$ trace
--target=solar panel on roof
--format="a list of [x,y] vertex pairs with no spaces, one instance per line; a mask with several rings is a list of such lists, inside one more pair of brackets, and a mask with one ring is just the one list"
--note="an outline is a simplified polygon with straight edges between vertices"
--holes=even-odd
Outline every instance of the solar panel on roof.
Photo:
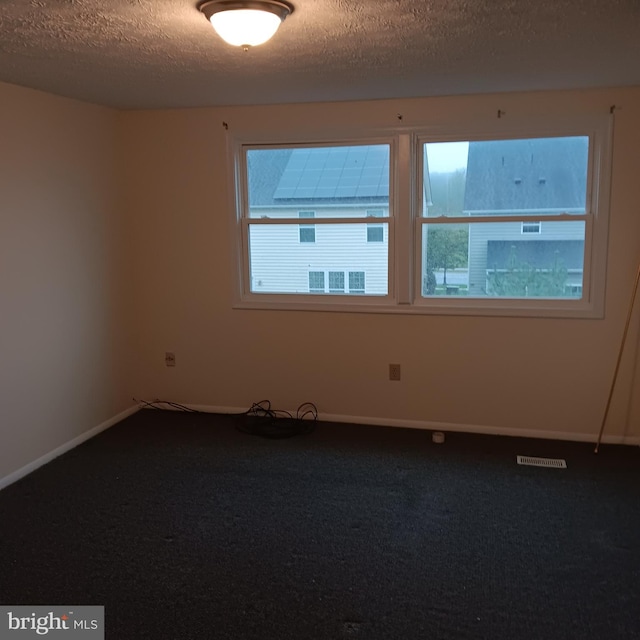
[[293,149],[273,195],[274,199],[321,199],[367,197],[386,197],[389,192],[389,149],[387,145],[374,145],[370,146],[338,147],[323,147],[299,149]]

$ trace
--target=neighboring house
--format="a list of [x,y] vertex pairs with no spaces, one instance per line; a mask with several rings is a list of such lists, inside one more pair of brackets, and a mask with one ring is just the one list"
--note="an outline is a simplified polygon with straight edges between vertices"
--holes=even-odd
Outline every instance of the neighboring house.
[[585,226],[583,221],[545,221],[545,214],[585,213],[588,138],[573,138],[483,141],[469,143],[464,213],[470,217],[519,215],[526,214],[526,221],[469,224],[469,296],[499,295],[492,287],[496,277],[515,267],[544,274],[559,268],[563,275],[564,295],[580,297],[582,289]]
[[295,218],[306,221],[300,224],[250,225],[251,291],[257,293],[317,293],[386,295],[388,288],[388,227],[387,223],[329,224],[312,224],[310,220],[321,218],[365,218],[386,217],[389,213],[389,149],[387,145],[350,147],[322,147],[287,149],[260,149],[247,151],[249,214],[251,218]]

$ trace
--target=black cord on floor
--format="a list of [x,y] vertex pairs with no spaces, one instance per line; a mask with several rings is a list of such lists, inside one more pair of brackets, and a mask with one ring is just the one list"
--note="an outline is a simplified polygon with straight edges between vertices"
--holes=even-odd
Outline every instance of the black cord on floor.
[[282,439],[310,433],[315,429],[318,414],[316,406],[309,402],[302,403],[298,408],[294,417],[289,411],[272,409],[269,399],[255,403],[245,412],[239,415],[239,421],[235,428],[244,433],[271,439]]
[[181,404],[170,401],[159,400],[159,399],[152,401],[138,400],[133,397],[133,401],[143,405],[144,408],[159,410],[168,410],[169,406],[173,410],[194,413],[199,413],[201,412]]
[[[298,408],[295,415],[287,411],[272,409],[270,400],[263,400],[253,404],[248,410],[237,415],[238,422],[236,426],[237,431],[270,439],[282,439],[310,433],[315,429],[318,413],[316,406],[310,402],[304,402]],[[157,410],[169,410],[193,413],[203,413],[197,410],[175,402],[157,399],[152,401],[140,400],[132,399],[145,408]]]

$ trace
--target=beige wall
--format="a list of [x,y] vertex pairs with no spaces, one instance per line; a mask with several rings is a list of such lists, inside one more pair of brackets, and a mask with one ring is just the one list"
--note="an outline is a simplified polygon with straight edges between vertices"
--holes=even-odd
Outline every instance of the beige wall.
[[122,371],[123,329],[118,280],[122,263],[118,249],[117,187],[115,169],[115,113],[109,110],[10,85],[0,85],[0,481],[104,422],[131,405]]
[[[268,397],[276,408],[292,409],[304,401],[314,401],[322,414],[401,424],[446,423],[455,427],[512,433],[580,437],[597,434],[603,414],[640,251],[640,189],[638,151],[640,147],[640,89],[528,94],[313,105],[254,107],[123,113],[120,117],[127,171],[124,187],[127,230],[123,237],[132,260],[128,292],[135,346],[130,367],[133,394],[147,399],[156,398],[208,406],[243,408]],[[619,105],[616,117],[606,316],[605,320],[533,319],[232,310],[230,231],[224,120],[232,131],[248,127],[263,135],[271,131],[291,132],[325,126],[396,125],[398,113],[408,125],[493,117],[500,108],[508,118],[571,116],[581,113],[607,113],[612,104]],[[607,435],[640,438],[640,404],[634,377],[640,315],[636,310],[607,426]],[[402,382],[388,382],[388,363],[402,363]],[[176,352],[177,367],[164,367],[164,351]]]
[[[0,445],[0,481],[127,409],[135,397],[241,409],[268,397],[276,407],[290,409],[307,400],[315,402],[324,416],[393,424],[430,425],[511,433],[582,437],[598,433],[640,253],[640,189],[638,152],[640,145],[640,89],[312,105],[230,108],[122,113],[0,83]],[[606,316],[604,320],[566,320],[232,310],[231,250],[224,120],[231,129],[254,128],[259,135],[271,131],[295,132],[315,126],[394,125],[400,112],[408,125],[493,115],[499,107],[510,117],[606,111],[613,103],[621,107],[616,114]],[[640,439],[640,416],[638,327],[640,311],[635,309],[606,434]],[[402,363],[403,379],[399,384],[387,381],[387,364]],[[164,351],[176,351],[177,367],[164,367]]]

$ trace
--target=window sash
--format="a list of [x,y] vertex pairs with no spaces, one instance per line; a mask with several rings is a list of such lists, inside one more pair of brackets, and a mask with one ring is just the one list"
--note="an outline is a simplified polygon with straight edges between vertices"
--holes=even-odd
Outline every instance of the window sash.
[[308,276],[309,293],[324,293],[325,287],[325,276],[324,271],[309,271]]
[[344,271],[329,271],[329,293],[344,293],[345,289],[345,275]]
[[[307,291],[307,284],[301,284],[299,271],[292,280],[288,278],[286,269],[279,271],[269,259],[277,260],[277,254],[269,255],[270,247],[270,236],[252,234],[252,230],[276,230],[282,226],[289,235],[298,233],[299,218],[280,219],[253,218],[241,221],[243,232],[243,244],[247,262],[243,266],[245,282],[249,283],[251,296],[270,297],[279,296],[281,301],[301,296]],[[348,235],[341,238],[342,242],[327,245],[330,249],[325,253],[317,251],[326,239],[319,231],[314,244],[309,245],[313,267],[308,271],[325,273],[325,283],[324,290],[320,292],[320,287],[313,287],[313,293],[327,293],[329,274],[336,272],[361,272],[359,259],[367,256],[352,256],[349,239],[355,235],[361,236],[360,229],[364,233],[367,223],[365,218],[359,218],[314,220],[321,227],[328,227],[333,230],[345,226],[349,228]],[[391,259],[393,235],[393,219],[385,218],[386,222],[381,218],[382,224],[387,226],[387,235],[390,241],[384,246],[377,242],[369,251],[374,249],[379,254],[374,266],[370,265],[369,281],[370,290],[358,288],[352,292],[343,287],[339,292],[330,286],[329,294],[340,295],[357,295],[361,298],[373,298],[377,304],[392,297],[393,278],[392,273],[393,264]],[[307,255],[305,248],[305,254],[295,253],[287,254],[292,260],[291,264],[301,266],[300,255]],[[260,270],[253,261],[256,255],[263,258]],[[276,280],[275,289],[270,289]],[[252,242],[256,246],[251,249]],[[303,260],[306,266],[307,258]]]
[[[299,225],[299,243],[315,243],[316,239],[315,230],[315,225],[307,223]],[[299,211],[297,216],[301,219],[312,219],[316,216],[314,211]]]
[[[486,217],[457,217],[422,218],[416,220],[416,234],[419,238],[420,273],[416,283],[416,305],[420,299],[431,302],[439,296],[448,295],[462,291],[467,304],[499,304],[499,300],[531,302],[532,298],[555,300],[563,298],[576,298],[576,296],[554,295],[543,296],[527,295],[510,297],[488,292],[489,274],[512,269],[492,267],[488,260],[488,244],[512,243],[516,250],[513,258],[518,258],[524,248],[549,243],[558,243],[558,250],[562,244],[569,252],[558,256],[558,265],[545,252],[530,254],[538,264],[530,264],[526,257],[514,268],[513,273],[541,274],[557,268],[566,273],[566,278],[575,280],[580,273],[580,286],[586,288],[590,271],[589,262],[588,240],[592,234],[593,217],[559,215],[546,221],[549,235],[541,241],[538,234],[525,239],[516,236],[516,229],[506,229],[503,225],[520,222],[524,216]],[[449,280],[446,292],[424,292],[429,252],[428,229],[461,228],[468,233],[469,244],[466,265],[466,283],[453,283]],[[573,265],[564,267],[564,259],[576,260],[572,250],[565,242],[583,242],[581,266]],[[480,228],[496,231],[496,236],[490,232],[479,237]],[[435,271],[444,275],[443,267],[439,264]],[[487,242],[484,258],[480,246]],[[449,266],[447,270],[454,273],[457,267]],[[580,236],[576,235],[581,227],[584,231]],[[475,251],[472,251],[472,237],[475,244]],[[437,285],[442,291],[444,282]],[[484,279],[480,285],[479,277]],[[426,247],[422,246],[426,238]],[[549,260],[548,266],[544,259]],[[486,260],[486,266],[481,266]]]
[[[548,119],[544,122],[505,120],[486,125],[481,135],[475,127],[452,123],[433,127],[389,130],[389,137],[382,139],[376,133],[353,139],[353,128],[348,137],[333,135],[324,144],[333,146],[341,144],[375,144],[382,140],[390,145],[389,215],[374,221],[388,223],[388,295],[383,297],[355,296],[314,296],[313,301],[303,295],[254,294],[250,290],[248,239],[250,225],[300,224],[299,218],[249,218],[246,185],[246,150],[254,148],[308,146],[300,136],[295,143],[274,144],[266,135],[256,144],[236,136],[230,148],[237,174],[230,176],[236,202],[234,233],[237,261],[235,306],[247,308],[302,309],[319,309],[330,311],[471,315],[506,315],[532,317],[602,317],[604,310],[604,290],[606,270],[608,203],[610,187],[612,119],[601,115],[568,118],[555,124]],[[589,136],[586,200],[584,211],[549,212],[548,216],[535,212],[535,221],[585,221],[583,297],[578,300],[483,299],[475,300],[422,298],[420,292],[422,224],[463,224],[497,221],[494,215],[457,216],[449,219],[422,217],[426,195],[422,180],[424,143],[464,140],[494,140],[562,136],[575,136]],[[366,224],[367,217],[325,218],[319,210],[313,224]],[[532,212],[528,215],[500,216],[500,221],[531,222]]]
[[525,222],[523,221],[521,225],[521,235],[531,234],[533,235],[538,234],[538,235],[542,233],[542,221],[529,221]]

